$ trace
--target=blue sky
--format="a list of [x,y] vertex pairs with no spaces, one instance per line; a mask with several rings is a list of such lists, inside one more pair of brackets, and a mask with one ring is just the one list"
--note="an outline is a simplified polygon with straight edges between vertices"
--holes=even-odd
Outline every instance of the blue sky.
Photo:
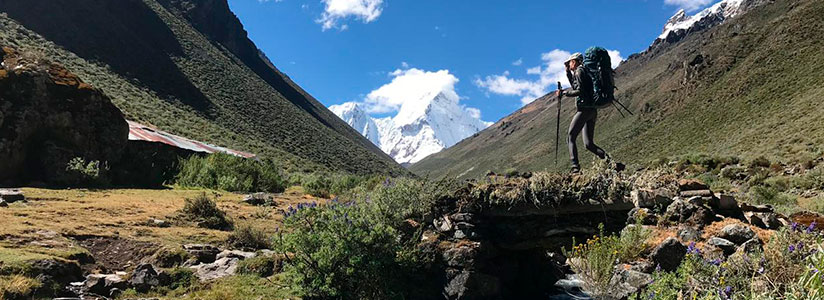
[[415,73],[419,79],[444,80],[443,87],[459,93],[463,105],[480,109],[483,120],[496,121],[517,109],[534,96],[554,89],[559,57],[597,45],[620,52],[621,58],[642,51],[660,34],[665,22],[681,7],[691,11],[710,5],[712,0],[595,0],[591,1],[483,0],[229,0],[231,9],[238,15],[252,39],[280,69],[327,106],[351,101],[372,103],[369,109],[374,116],[392,115],[397,106],[369,94],[407,74]]

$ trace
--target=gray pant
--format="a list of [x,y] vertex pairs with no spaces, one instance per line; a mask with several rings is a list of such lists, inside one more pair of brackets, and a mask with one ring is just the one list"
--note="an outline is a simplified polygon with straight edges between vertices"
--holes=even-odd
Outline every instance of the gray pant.
[[579,109],[570,123],[568,135],[568,146],[573,166],[580,167],[576,142],[579,133],[583,132],[583,138],[586,149],[592,152],[602,159],[606,159],[606,152],[594,143],[594,133],[597,116],[597,109]]

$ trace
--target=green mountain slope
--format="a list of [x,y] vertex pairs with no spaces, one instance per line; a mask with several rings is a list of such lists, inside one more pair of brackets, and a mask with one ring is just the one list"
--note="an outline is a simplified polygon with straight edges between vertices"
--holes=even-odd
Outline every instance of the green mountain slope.
[[[622,117],[613,109],[600,110],[595,142],[619,159],[636,165],[658,158],[696,153],[703,153],[749,157],[764,156],[785,160],[800,159],[821,154],[824,149],[824,84],[824,2],[811,0],[778,0],[773,3],[759,7],[720,26],[687,35],[684,39],[673,44],[665,43],[631,57],[617,68],[618,97],[635,112],[635,116]],[[412,171],[422,175],[475,177],[489,170],[500,172],[512,166],[520,171],[554,169],[555,115],[554,99],[544,97],[501,120],[486,130],[444,151],[429,157],[410,167]],[[568,153],[564,144],[566,130],[574,110],[573,99],[564,98],[562,102],[560,170],[569,168]],[[582,159],[590,160],[594,157],[581,148]]]
[[0,3],[0,41],[47,58],[65,66],[89,83],[105,92],[128,118],[153,125],[173,133],[219,145],[277,158],[291,169],[403,174],[405,170],[327,109],[277,69],[248,38],[240,22],[229,9],[226,0],[183,1],[179,0],[88,0],[82,1],[60,0],[5,0]]

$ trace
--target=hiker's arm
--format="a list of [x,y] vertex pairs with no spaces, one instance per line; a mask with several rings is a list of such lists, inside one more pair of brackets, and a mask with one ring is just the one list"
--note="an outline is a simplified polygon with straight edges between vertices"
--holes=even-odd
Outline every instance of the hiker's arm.
[[581,79],[582,73],[578,70],[577,70],[570,76],[568,72],[568,76],[571,86],[569,89],[565,90],[563,94],[566,96],[571,97],[579,96],[580,94],[580,89]]

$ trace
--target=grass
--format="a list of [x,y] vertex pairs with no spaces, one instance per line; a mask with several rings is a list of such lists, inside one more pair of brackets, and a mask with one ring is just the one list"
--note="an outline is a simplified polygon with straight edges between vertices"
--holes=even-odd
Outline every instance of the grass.
[[231,219],[227,217],[225,212],[218,208],[216,203],[204,193],[192,198],[188,198],[184,199],[184,205],[180,213],[181,217],[185,220],[195,222],[200,227],[219,230],[228,230],[233,228],[233,223]]
[[248,224],[244,224],[236,227],[227,240],[228,244],[235,248],[255,250],[268,249],[272,249],[272,237],[265,232]]
[[27,299],[37,289],[42,285],[38,280],[19,275],[12,275],[10,276],[0,276],[0,296],[4,299],[12,300],[17,299]]

